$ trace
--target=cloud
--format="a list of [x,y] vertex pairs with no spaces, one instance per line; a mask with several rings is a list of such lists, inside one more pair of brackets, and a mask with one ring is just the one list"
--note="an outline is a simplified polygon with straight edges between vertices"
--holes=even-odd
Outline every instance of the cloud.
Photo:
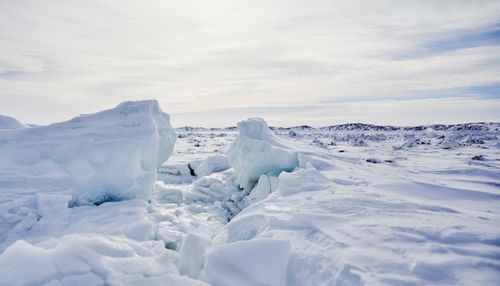
[[[432,40],[429,40],[420,44],[415,45],[415,47],[401,53],[395,53],[390,56],[395,60],[398,60],[412,58],[421,58],[452,51],[477,47],[488,46],[494,46],[498,47],[500,44],[500,25],[496,25],[491,27],[483,27],[478,29],[466,30],[458,30],[434,32],[434,34],[440,34],[440,37]],[[425,37],[427,35],[421,35],[421,37]]]
[[[107,0],[75,1],[48,1],[21,0],[1,2],[0,10],[0,113],[10,114],[24,121],[44,123],[66,119],[71,114],[90,112],[113,106],[124,100],[157,98],[166,111],[177,114],[197,113],[207,109],[238,107],[265,108],[269,106],[317,106],[323,103],[402,100],[443,97],[471,96],[483,101],[484,96],[474,95],[471,89],[500,84],[500,54],[499,43],[500,3],[496,1],[332,1],[328,0],[302,1],[295,0],[279,1],[204,1],[200,0],[170,1],[151,0],[146,2]],[[490,90],[489,98],[498,98],[498,89]],[[38,101],[44,109],[29,106]],[[212,125],[211,117],[204,121]]]

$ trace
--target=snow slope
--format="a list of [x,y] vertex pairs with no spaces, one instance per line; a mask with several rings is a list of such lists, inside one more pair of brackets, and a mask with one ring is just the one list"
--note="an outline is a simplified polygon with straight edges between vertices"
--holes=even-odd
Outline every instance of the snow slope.
[[30,127],[25,124],[12,117],[1,115],[0,116],[0,129],[11,129],[26,128]]
[[177,143],[169,160],[158,168],[154,190],[147,201],[141,199],[68,207],[71,185],[55,166],[47,164],[41,177],[23,170],[0,169],[3,233],[0,261],[0,285],[65,285],[81,283],[85,285],[362,285],[496,285],[500,283],[500,157],[499,123],[399,127],[353,124],[315,128],[306,126],[270,129],[262,119],[250,119],[239,124],[239,132],[234,129],[177,128]]

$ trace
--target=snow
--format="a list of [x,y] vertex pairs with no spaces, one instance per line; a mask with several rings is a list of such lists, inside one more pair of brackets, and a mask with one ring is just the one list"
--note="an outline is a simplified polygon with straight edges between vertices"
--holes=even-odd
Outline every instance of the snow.
[[23,123],[12,117],[3,115],[0,115],[0,130],[3,129],[11,129],[28,128],[29,126]]
[[271,285],[282,286],[286,285],[286,277],[287,265],[290,253],[290,242],[286,240],[277,240],[255,239],[254,240],[231,243],[221,245],[210,248],[208,253],[205,271],[206,279],[214,285]]
[[0,256],[0,285],[72,285],[72,281],[76,281],[83,285],[115,285],[125,282],[132,285],[207,285],[180,275],[175,265],[176,255],[170,251],[166,250],[160,242],[150,242],[140,243],[122,239],[118,237],[89,236],[85,235],[70,235],[57,239],[53,239],[34,246],[22,240],[17,241]]
[[[173,150],[174,133],[155,102],[126,103],[103,113],[80,116],[78,120],[46,126],[0,131],[2,159],[0,173],[0,285],[385,285],[496,285],[500,283],[500,231],[497,227],[500,223],[500,124],[494,123],[400,127],[351,124],[315,128],[304,126],[289,128],[269,128],[264,120],[252,118],[239,123],[238,128],[214,129],[184,127],[176,129],[177,139]],[[68,202],[75,197],[74,188],[80,185],[66,166],[103,156],[113,163],[113,168],[90,168],[92,177],[99,171],[112,186],[135,186],[141,189],[127,200],[102,202],[79,200],[78,207],[68,208]],[[130,184],[131,173],[122,164],[153,170],[146,184],[136,176],[132,176],[138,182]],[[165,141],[152,125],[163,129]],[[67,165],[61,164],[63,155],[69,157]],[[123,160],[112,159],[111,154],[121,155]]]
[[238,123],[239,135],[227,152],[230,165],[234,168],[239,185],[245,189],[252,189],[258,181],[261,174],[272,175],[276,176],[283,171],[292,171],[298,164],[297,152],[284,144],[283,140],[279,138],[273,133],[269,129],[266,122],[262,119],[258,118],[252,118]]
[[0,173],[10,173],[14,176],[21,174],[23,180],[34,178],[58,179],[64,185],[64,189],[71,189],[72,193],[71,205],[97,204],[107,201],[137,198],[147,199],[151,193],[156,179],[156,168],[167,160],[172,152],[175,140],[175,132],[169,123],[169,116],[161,111],[156,101],[143,101],[139,102],[125,102],[112,109],[89,115],[81,115],[69,121],[46,126],[16,130],[5,130],[0,132],[0,158]]
[[208,245],[210,245],[210,241],[199,236],[193,234],[189,234],[184,241],[179,251],[180,255],[179,268],[179,272],[184,275],[186,275],[193,278],[197,278],[204,266],[206,258],[206,250]]
[[332,184],[330,180],[317,170],[309,164],[309,168],[305,169],[299,169],[291,173],[284,172],[280,174],[279,179],[279,184],[278,188],[281,194],[285,195],[285,196],[307,191],[317,191],[329,188]]
[[257,185],[253,188],[248,196],[244,198],[245,206],[248,206],[266,198],[273,192],[278,188],[279,181],[277,177],[269,176],[262,174],[259,178]]
[[199,163],[194,170],[196,175],[199,177],[207,176],[213,173],[224,171],[230,168],[228,158],[225,156],[217,155],[213,155],[208,157],[204,160]]

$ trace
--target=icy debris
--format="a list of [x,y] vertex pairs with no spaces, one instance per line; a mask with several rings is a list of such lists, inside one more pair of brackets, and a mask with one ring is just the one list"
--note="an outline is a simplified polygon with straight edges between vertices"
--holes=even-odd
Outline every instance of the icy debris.
[[215,246],[209,249],[207,255],[206,270],[206,280],[215,285],[271,285],[275,286],[286,285],[286,281],[287,267],[291,249],[290,242],[285,240],[256,239],[248,241],[243,241]]
[[276,176],[283,171],[292,171],[298,164],[297,151],[289,147],[284,140],[278,137],[268,128],[267,124],[263,119],[257,118],[252,118],[238,123],[239,135],[227,151],[230,165],[234,168],[238,183],[243,188],[249,190],[255,186],[261,174]]
[[236,202],[240,202],[242,198],[242,192],[238,187],[232,172],[228,170],[228,171],[221,172],[202,177],[197,180],[188,188],[182,190],[183,203],[192,207],[199,206],[206,206],[219,208],[226,219],[229,220],[242,210],[241,209]]
[[269,176],[262,174],[259,178],[257,185],[252,189],[249,195],[244,198],[244,208],[266,198],[273,192],[278,188],[278,182],[279,182],[278,178],[273,176]]
[[[136,102],[125,102],[112,109],[92,114],[79,116],[68,121],[47,126],[4,131],[0,132],[0,159],[0,173],[31,174],[35,173],[39,176],[52,176],[55,169],[58,177],[65,177],[68,183],[67,189],[72,189],[71,206],[102,203],[108,201],[113,201],[136,198],[147,199],[153,190],[153,185],[156,179],[157,168],[168,159],[172,152],[176,137],[174,129],[170,126],[168,114],[162,112],[157,101],[138,101]],[[46,169],[47,164],[55,167]]]
[[3,129],[13,129],[28,128],[29,126],[23,123],[12,117],[3,115],[0,115],[0,130]]
[[193,183],[191,189],[185,193],[185,198],[186,202],[196,202],[212,203],[215,201],[227,201],[235,191],[235,187],[233,185],[218,178],[210,176],[206,176],[199,179]]
[[155,186],[155,191],[156,197],[160,202],[177,204],[181,204],[183,201],[183,193],[181,189],[173,188],[169,188],[161,181],[156,181]]

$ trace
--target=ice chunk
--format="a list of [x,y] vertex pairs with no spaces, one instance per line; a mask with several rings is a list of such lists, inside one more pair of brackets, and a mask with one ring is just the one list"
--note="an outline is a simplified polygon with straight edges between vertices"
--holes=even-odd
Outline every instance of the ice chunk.
[[332,182],[320,172],[311,166],[310,168],[304,169],[298,169],[291,173],[282,172],[279,177],[279,191],[284,195],[290,195],[306,191],[316,191],[326,189],[331,186]]
[[216,172],[219,172],[224,171],[230,168],[228,160],[229,159],[225,156],[218,155],[214,155],[208,157],[204,160],[198,165],[194,168],[195,174],[199,177],[206,176]]
[[155,185],[155,189],[156,197],[159,200],[163,202],[178,204],[181,204],[184,200],[182,191],[181,189],[173,188],[169,188],[161,181],[156,181]]
[[245,206],[248,206],[254,203],[262,200],[268,197],[269,193],[270,194],[278,188],[278,178],[273,176],[261,175],[256,186],[252,190],[250,194],[244,199]]
[[12,117],[3,115],[0,115],[0,129],[12,129],[27,128],[30,127],[25,124]]
[[[99,204],[103,202],[136,198],[148,198],[152,192],[158,167],[171,155],[176,138],[175,133],[169,122],[169,115],[161,111],[157,101],[123,102],[115,108],[88,115],[82,115],[68,121],[47,126],[1,131],[0,136],[0,174],[27,174],[31,181],[34,173],[38,177],[49,177],[56,173],[59,178],[65,176],[67,185],[63,188],[72,190],[72,199],[69,206],[88,204]],[[58,184],[50,184],[53,189]],[[55,166],[47,169],[42,166]],[[55,173],[54,168],[59,169]]]
[[213,176],[206,176],[199,179],[193,183],[191,189],[184,193],[186,203],[187,202],[199,202],[212,203],[216,201],[225,201],[229,200],[234,193],[238,191],[238,188],[229,182],[223,180],[212,175]]
[[210,241],[203,238],[199,236],[193,234],[189,234],[183,243],[179,251],[180,255],[179,268],[179,272],[184,275],[188,275],[189,277],[196,278],[199,274],[204,265],[205,259],[206,248],[210,245]]
[[282,240],[260,239],[253,239],[255,240],[243,241],[215,246],[209,249],[207,254],[206,275],[207,281],[216,285],[273,285],[277,286],[286,284],[287,267],[289,259],[291,246],[289,241]]
[[290,147],[283,139],[279,138],[268,128],[267,124],[263,119],[257,118],[252,118],[238,123],[239,132],[239,136],[232,144],[228,150],[229,160],[230,165],[234,168],[238,183],[242,188],[250,190],[257,182],[261,174],[276,176],[283,171],[292,171],[298,164],[297,151]]

